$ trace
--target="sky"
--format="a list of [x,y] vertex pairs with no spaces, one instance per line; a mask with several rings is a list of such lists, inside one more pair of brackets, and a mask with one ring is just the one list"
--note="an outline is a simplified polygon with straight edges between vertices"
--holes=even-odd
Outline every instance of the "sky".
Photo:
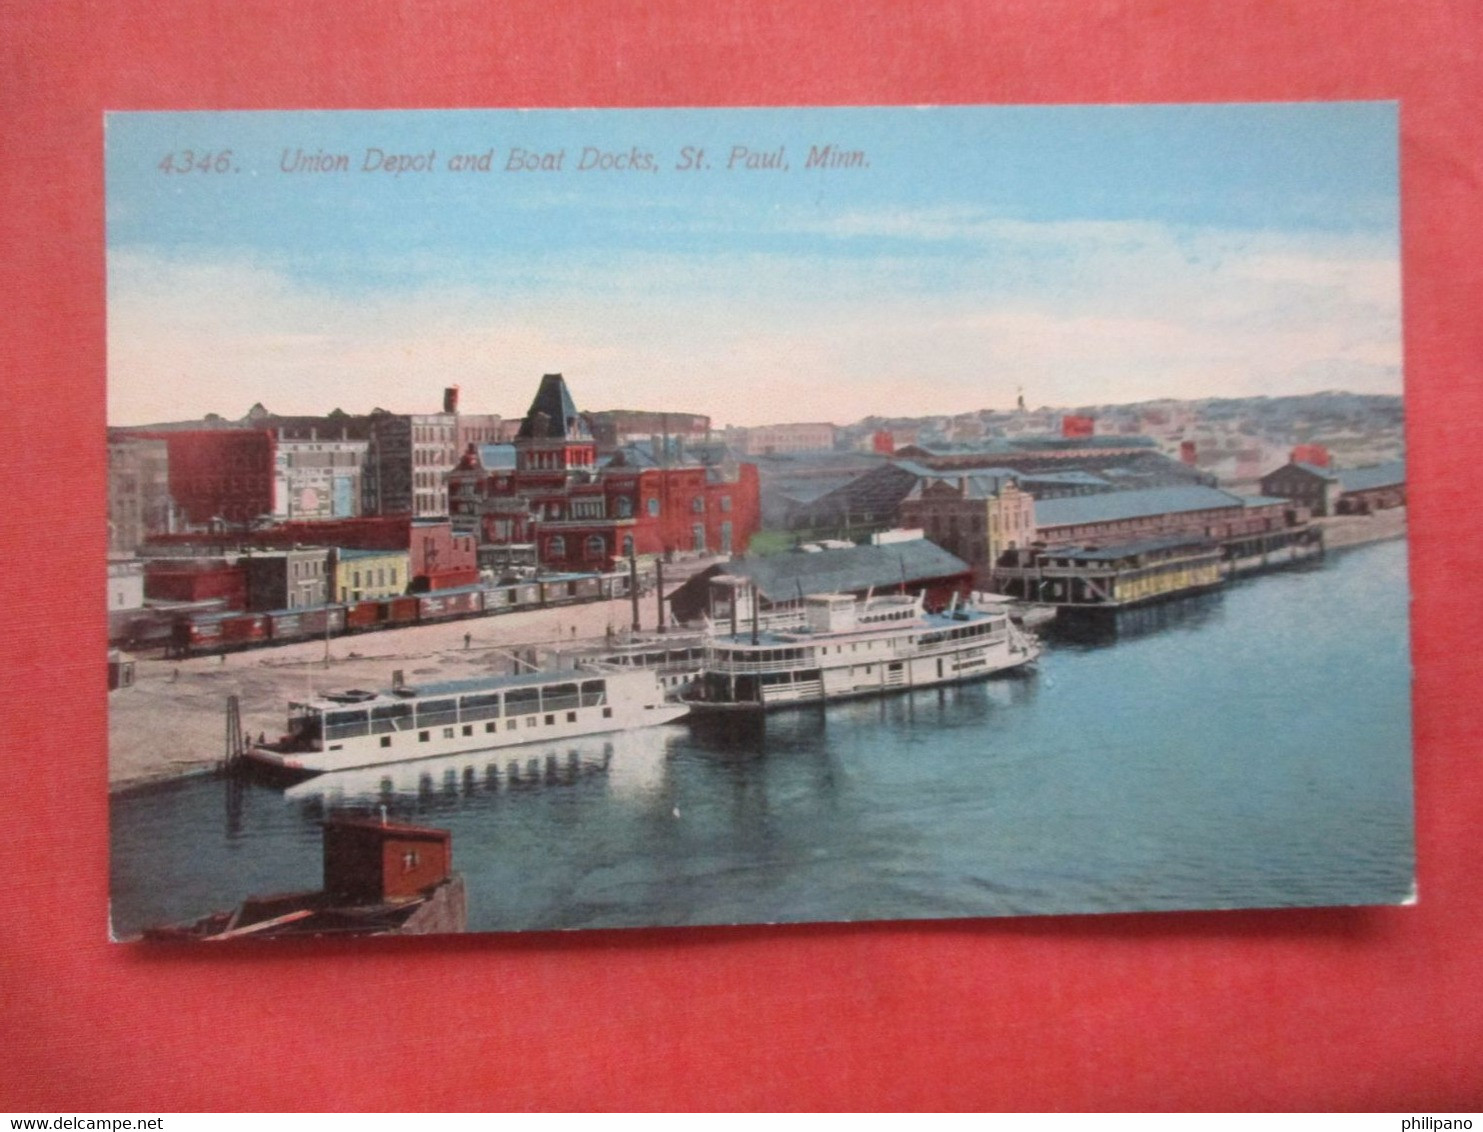
[[[278,413],[437,411],[444,386],[459,385],[463,410],[520,416],[544,372],[564,373],[580,409],[635,408],[707,413],[718,426],[1010,409],[1021,389],[1029,406],[1318,392],[1400,393],[1401,349],[1397,106],[1377,102],[1166,106],[506,111],[113,113],[106,119],[109,423],[243,415],[255,401]],[[808,164],[827,145],[849,159]]]

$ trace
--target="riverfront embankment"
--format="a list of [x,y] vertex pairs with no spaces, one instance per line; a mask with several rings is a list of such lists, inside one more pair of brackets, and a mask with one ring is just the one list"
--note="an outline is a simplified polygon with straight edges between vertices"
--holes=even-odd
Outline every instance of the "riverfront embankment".
[[1342,515],[1318,519],[1314,522],[1323,529],[1326,549],[1333,550],[1395,538],[1403,538],[1406,533],[1406,507],[1386,509],[1365,515]]

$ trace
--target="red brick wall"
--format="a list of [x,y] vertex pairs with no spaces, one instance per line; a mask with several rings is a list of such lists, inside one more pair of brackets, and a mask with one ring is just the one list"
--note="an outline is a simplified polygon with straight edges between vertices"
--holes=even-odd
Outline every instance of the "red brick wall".
[[188,523],[201,526],[219,518],[232,523],[245,523],[273,511],[274,434],[265,430],[222,429],[163,433],[159,435],[168,441],[168,483],[173,497]]
[[145,597],[152,600],[189,602],[222,599],[231,610],[245,610],[247,606],[247,589],[245,572],[242,567],[222,564],[209,567],[197,567],[167,560],[147,562],[145,569]]

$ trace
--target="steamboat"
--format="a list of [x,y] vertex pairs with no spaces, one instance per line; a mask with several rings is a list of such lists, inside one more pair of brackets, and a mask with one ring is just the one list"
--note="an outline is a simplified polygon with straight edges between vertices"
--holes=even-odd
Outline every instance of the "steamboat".
[[258,764],[276,772],[302,776],[478,751],[485,751],[659,725],[684,717],[689,706],[667,700],[663,687],[653,670],[626,671],[564,671],[398,686],[381,693],[357,690],[328,694],[311,701],[289,704],[288,732],[277,740],[250,745],[242,754]]
[[1038,639],[1011,622],[1008,598],[982,594],[940,613],[926,613],[921,595],[868,596],[862,602],[847,594],[820,594],[806,598],[801,626],[716,636],[707,644],[702,675],[685,701],[698,712],[751,712],[970,681],[1031,664],[1041,652]]

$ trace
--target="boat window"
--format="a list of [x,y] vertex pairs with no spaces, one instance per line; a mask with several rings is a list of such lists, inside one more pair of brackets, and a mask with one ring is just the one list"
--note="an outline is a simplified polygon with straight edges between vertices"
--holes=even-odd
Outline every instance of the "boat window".
[[325,731],[327,739],[339,739],[364,736],[369,733],[368,714],[364,709],[356,711],[336,711],[325,714]]
[[600,705],[606,703],[606,689],[604,680],[588,680],[581,683],[581,706],[587,707]]
[[321,725],[321,712],[300,704],[290,704],[289,733],[294,741],[307,742],[317,741],[320,737]]
[[564,683],[555,685],[547,686],[541,689],[541,704],[544,711],[552,712],[578,706],[579,699],[577,683]]
[[371,732],[378,734],[383,734],[412,728],[413,706],[407,703],[396,703],[371,708]]
[[460,702],[460,719],[468,721],[496,718],[500,715],[500,697],[498,692],[489,692],[462,696]]
[[424,701],[417,704],[417,725],[421,728],[436,726],[455,722],[457,717],[457,701],[452,698]]
[[505,693],[505,707],[507,715],[523,715],[532,714],[539,710],[540,694],[540,687],[530,687],[513,689]]

